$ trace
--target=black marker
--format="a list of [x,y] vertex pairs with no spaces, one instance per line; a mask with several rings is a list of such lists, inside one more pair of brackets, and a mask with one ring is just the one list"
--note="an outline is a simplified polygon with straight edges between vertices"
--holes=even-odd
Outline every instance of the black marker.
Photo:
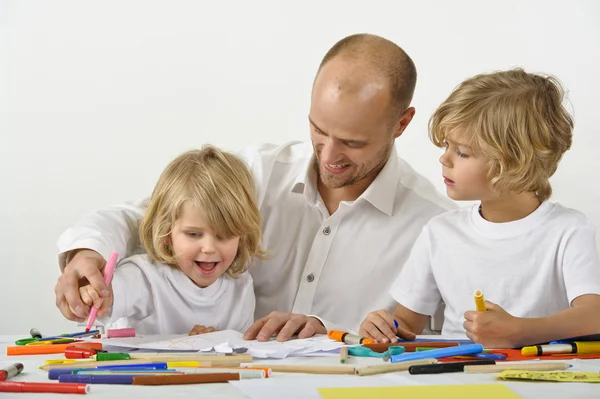
[[42,337],[41,333],[35,328],[32,328],[30,331],[30,335],[34,338],[36,338],[41,339]]
[[426,365],[419,365],[411,366],[408,370],[410,374],[435,374],[451,372],[463,372],[465,366],[478,365],[488,365],[495,364],[495,360],[487,360],[479,360],[460,362],[445,363],[441,363]]

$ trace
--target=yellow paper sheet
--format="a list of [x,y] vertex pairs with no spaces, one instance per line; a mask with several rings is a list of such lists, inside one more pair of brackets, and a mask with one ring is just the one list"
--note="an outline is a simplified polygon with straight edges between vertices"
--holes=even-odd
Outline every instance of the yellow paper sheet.
[[540,381],[571,382],[577,382],[600,383],[600,373],[580,372],[556,371],[542,372],[519,370],[505,370],[498,375],[498,378],[505,379],[533,380]]
[[319,388],[318,391],[323,399],[361,399],[366,398],[389,399],[408,398],[431,399],[483,399],[520,399],[521,397],[516,394],[503,384],[478,384],[476,385],[440,385],[406,386],[374,387],[346,388]]

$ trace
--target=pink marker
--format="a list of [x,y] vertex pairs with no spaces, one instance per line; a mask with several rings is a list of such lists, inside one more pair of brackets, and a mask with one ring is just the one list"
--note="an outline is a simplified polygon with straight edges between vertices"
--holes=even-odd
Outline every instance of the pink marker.
[[[104,278],[107,285],[110,285],[118,259],[118,255],[116,252],[112,252],[109,257],[104,270]],[[98,310],[99,309],[92,305],[88,318],[85,331],[89,332],[95,321]],[[104,298],[100,298],[100,306],[102,303]]]
[[123,328],[121,329],[111,329],[107,330],[107,335],[106,333],[107,338],[116,338],[135,337],[136,333],[135,328]]

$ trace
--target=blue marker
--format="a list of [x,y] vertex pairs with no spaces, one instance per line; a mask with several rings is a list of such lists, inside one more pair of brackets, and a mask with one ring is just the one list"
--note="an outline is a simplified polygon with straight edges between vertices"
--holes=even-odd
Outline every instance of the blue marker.
[[394,324],[397,329],[399,326],[399,322],[398,324],[397,320],[394,319]]
[[132,385],[134,376],[130,375],[93,375],[71,374],[61,374],[58,378],[59,383],[67,383],[65,382],[74,383],[97,384],[121,384]]
[[88,332],[80,332],[68,334],[64,334],[56,336],[51,336],[43,338],[41,338],[37,341],[41,341],[54,340],[68,338],[82,338],[82,337],[95,335],[99,333],[99,330],[91,330]]
[[389,360],[393,363],[416,360],[420,360],[430,358],[437,358],[459,356],[474,355],[483,351],[483,346],[480,344],[471,344],[469,345],[462,345],[454,347],[443,348],[430,350],[421,352],[407,353],[392,356]]
[[502,354],[482,353],[481,353],[474,355],[478,358],[492,360],[506,360],[506,356]]

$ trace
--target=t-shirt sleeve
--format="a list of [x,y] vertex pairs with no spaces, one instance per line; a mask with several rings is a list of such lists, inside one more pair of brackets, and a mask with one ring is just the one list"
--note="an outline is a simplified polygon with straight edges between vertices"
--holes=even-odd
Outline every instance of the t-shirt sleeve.
[[600,262],[596,242],[596,232],[594,227],[590,225],[586,225],[574,229],[569,235],[566,242],[563,255],[563,276],[568,299],[570,304],[576,298],[582,295],[589,294],[600,294]]
[[113,294],[114,298],[112,310],[109,316],[99,319],[102,324],[106,326],[112,325],[121,319],[127,319],[129,325],[142,320],[153,313],[154,306],[151,286],[147,277],[139,266],[134,263],[126,261],[116,268],[112,283]]
[[409,257],[390,289],[390,294],[398,303],[411,310],[417,313],[432,316],[435,314],[441,300],[441,296],[432,270],[430,244],[430,230],[425,226],[412,248]]

